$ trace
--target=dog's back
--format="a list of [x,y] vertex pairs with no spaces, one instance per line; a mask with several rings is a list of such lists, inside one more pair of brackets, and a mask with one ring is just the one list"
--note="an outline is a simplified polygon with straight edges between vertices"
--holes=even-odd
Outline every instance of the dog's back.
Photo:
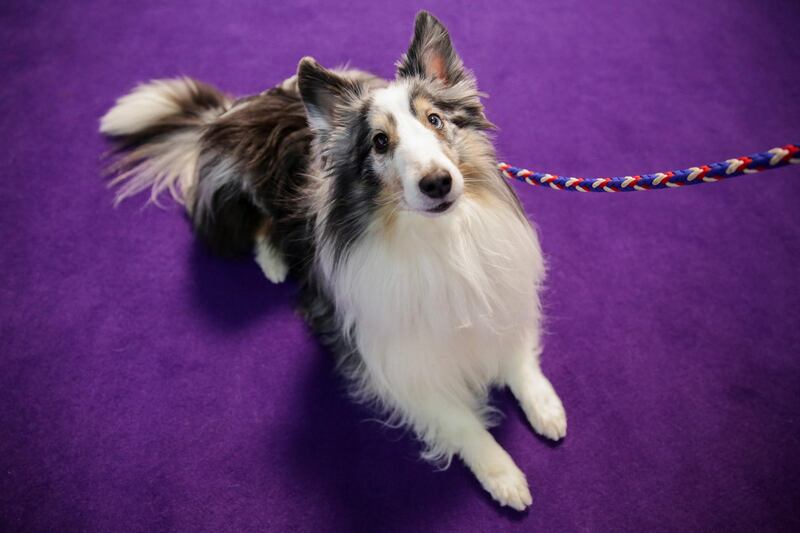
[[306,174],[312,133],[308,127],[303,106],[295,87],[286,83],[258,95],[241,100],[207,127],[201,139],[196,191],[192,213],[195,230],[216,252],[229,255],[252,251],[257,235],[269,231],[273,243],[283,254],[290,264],[301,264],[308,255],[305,227],[307,215],[301,211],[300,199],[308,181]]
[[120,100],[101,120],[101,132],[116,138],[119,148],[129,150],[111,169],[119,174],[112,183],[120,185],[116,198],[120,200],[149,188],[154,201],[161,192],[169,191],[177,201],[184,203],[198,234],[215,252],[225,255],[243,254],[252,250],[257,234],[265,228],[268,216],[280,220],[289,217],[292,204],[289,199],[297,194],[302,181],[312,135],[307,125],[304,110],[295,86],[285,84],[255,96],[235,101],[212,87],[188,78],[157,80],[140,86]]
[[[313,137],[298,89],[295,75],[276,86],[258,95],[235,100],[207,84],[188,78],[157,80],[141,85],[118,100],[116,104],[101,120],[100,131],[116,140],[120,151],[128,150],[110,169],[117,174],[111,184],[118,185],[117,202],[150,188],[152,201],[168,190],[175,200],[185,205],[198,235],[218,254],[232,256],[251,252],[261,237],[269,233],[271,245],[277,249],[290,269],[304,270],[312,257],[310,233],[313,214],[302,199],[308,196],[308,170],[310,147]],[[375,86],[386,82],[359,70],[336,71],[356,83]]]

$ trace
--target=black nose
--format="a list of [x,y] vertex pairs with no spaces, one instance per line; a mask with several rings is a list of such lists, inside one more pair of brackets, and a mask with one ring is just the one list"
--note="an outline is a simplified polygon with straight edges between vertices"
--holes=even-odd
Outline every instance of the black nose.
[[446,173],[442,174],[435,174],[426,176],[421,179],[419,183],[419,187],[422,193],[431,198],[436,199],[443,198],[451,191],[452,179],[450,175]]

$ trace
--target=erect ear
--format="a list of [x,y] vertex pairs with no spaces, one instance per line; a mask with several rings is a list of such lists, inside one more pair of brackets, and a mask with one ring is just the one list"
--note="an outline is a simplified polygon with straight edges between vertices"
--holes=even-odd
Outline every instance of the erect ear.
[[448,32],[439,20],[426,11],[420,11],[416,18],[413,38],[408,50],[398,63],[397,77],[407,77],[416,76],[433,79],[438,79],[446,85],[452,85],[465,78],[467,74],[460,58],[453,48]]
[[319,131],[329,129],[336,118],[336,107],[355,92],[354,84],[341,76],[321,66],[312,57],[304,57],[298,65],[297,80],[300,94],[307,112],[310,127],[314,130]]

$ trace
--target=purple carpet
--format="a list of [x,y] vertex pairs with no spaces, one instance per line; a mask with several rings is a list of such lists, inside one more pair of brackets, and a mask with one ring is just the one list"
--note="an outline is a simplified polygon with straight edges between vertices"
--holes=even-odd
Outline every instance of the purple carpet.
[[[498,508],[460,463],[441,473],[417,459],[418,446],[408,434],[384,427],[345,397],[331,361],[293,310],[294,285],[270,286],[254,262],[217,259],[196,242],[178,208],[146,207],[142,196],[115,208],[101,176],[101,154],[110,147],[97,133],[98,119],[119,95],[144,79],[188,74],[240,95],[261,91],[293,73],[300,57],[310,54],[329,67],[346,62],[391,77],[394,62],[407,45],[418,4],[233,2],[28,2],[7,0],[0,5],[0,162],[0,531],[290,531],[493,531],[798,531],[800,516],[800,168],[792,167],[717,184],[648,193],[588,195],[515,185],[540,234],[550,271],[544,302],[548,318],[544,367],[566,404],[570,426],[567,440],[555,446],[535,437],[508,393],[494,395],[506,418],[494,433],[528,475],[535,503],[524,515]],[[447,25],[465,62],[478,76],[503,160],[528,168],[570,175],[617,175],[682,168],[800,141],[800,5],[796,0],[569,2],[556,1],[425,4]]]

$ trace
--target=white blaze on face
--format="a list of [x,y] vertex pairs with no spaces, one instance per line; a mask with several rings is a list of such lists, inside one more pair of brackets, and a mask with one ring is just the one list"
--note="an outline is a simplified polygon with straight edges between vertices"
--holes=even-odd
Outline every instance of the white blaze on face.
[[[407,85],[397,84],[376,92],[373,101],[374,111],[391,115],[395,123],[395,130],[392,142],[396,143],[393,151],[386,156],[385,168],[400,179],[402,183],[404,200],[411,209],[424,212],[445,201],[454,202],[463,192],[463,178],[457,167],[443,151],[439,138],[430,128],[420,122],[411,112],[410,97]],[[445,198],[432,199],[424,195],[419,188],[419,181],[428,174],[443,171],[449,173],[452,179],[451,191]]]

